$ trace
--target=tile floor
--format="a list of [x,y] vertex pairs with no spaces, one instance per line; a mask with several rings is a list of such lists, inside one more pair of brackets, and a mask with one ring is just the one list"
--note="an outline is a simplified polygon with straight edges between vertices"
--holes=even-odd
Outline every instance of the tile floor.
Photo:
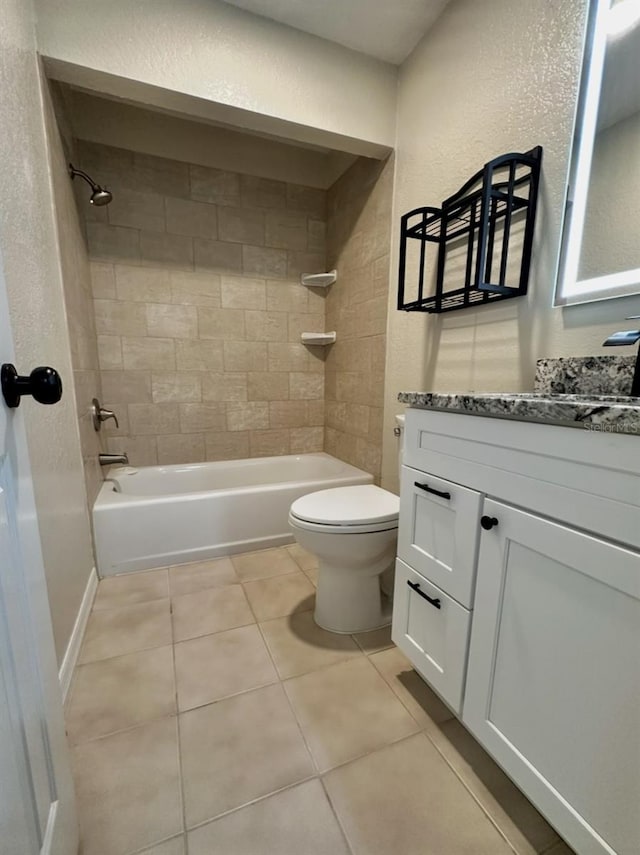
[[312,617],[316,569],[313,558],[296,545],[210,561],[104,579],[99,586],[66,710],[78,796],[83,855],[388,855],[572,855],[570,850],[415,673],[385,631],[341,637],[318,629]]

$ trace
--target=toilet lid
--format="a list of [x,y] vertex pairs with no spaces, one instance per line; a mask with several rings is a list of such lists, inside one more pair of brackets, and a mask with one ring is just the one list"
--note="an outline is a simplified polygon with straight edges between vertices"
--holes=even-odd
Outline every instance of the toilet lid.
[[299,519],[329,525],[359,525],[376,522],[397,521],[399,510],[399,497],[374,485],[356,485],[346,487],[329,489],[308,494],[294,501],[291,507],[291,514]]

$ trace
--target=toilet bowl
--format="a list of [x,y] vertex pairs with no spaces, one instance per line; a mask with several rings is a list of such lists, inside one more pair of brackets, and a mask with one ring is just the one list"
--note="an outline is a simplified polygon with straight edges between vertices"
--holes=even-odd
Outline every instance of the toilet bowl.
[[320,627],[337,633],[352,633],[372,630],[390,623],[390,610],[383,611],[380,581],[381,574],[393,566],[396,550],[399,504],[399,497],[374,485],[358,485],[320,491],[306,495],[293,502],[289,515],[289,523],[296,541],[319,559],[318,581],[314,619]]

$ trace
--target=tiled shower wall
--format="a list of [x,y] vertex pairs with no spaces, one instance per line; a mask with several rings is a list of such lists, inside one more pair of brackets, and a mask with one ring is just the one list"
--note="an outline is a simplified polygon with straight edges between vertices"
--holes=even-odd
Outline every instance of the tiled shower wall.
[[381,470],[383,405],[389,265],[393,168],[392,157],[385,162],[361,158],[329,189],[327,196],[327,266],[338,269],[338,280],[329,291],[326,307],[326,329],[337,331],[337,342],[332,347],[326,360],[326,415],[325,450],[373,474],[378,484]]
[[86,219],[104,405],[116,411],[120,421],[119,431],[106,422],[109,451],[127,451],[131,464],[181,463],[323,450],[325,351],[301,345],[300,332],[324,330],[325,296],[299,284],[300,273],[325,269],[325,191],[199,166],[76,140],[78,165],[114,192],[113,202],[104,208],[81,207]]

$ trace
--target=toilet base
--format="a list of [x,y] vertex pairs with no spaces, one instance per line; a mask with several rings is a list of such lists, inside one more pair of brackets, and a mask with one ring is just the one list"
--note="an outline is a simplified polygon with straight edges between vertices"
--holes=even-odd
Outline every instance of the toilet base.
[[333,567],[321,561],[319,567],[314,620],[319,627],[328,631],[343,634],[366,632],[386,626],[391,622],[391,607],[388,598],[382,595],[380,585],[380,576],[359,574],[351,576],[342,569]]

